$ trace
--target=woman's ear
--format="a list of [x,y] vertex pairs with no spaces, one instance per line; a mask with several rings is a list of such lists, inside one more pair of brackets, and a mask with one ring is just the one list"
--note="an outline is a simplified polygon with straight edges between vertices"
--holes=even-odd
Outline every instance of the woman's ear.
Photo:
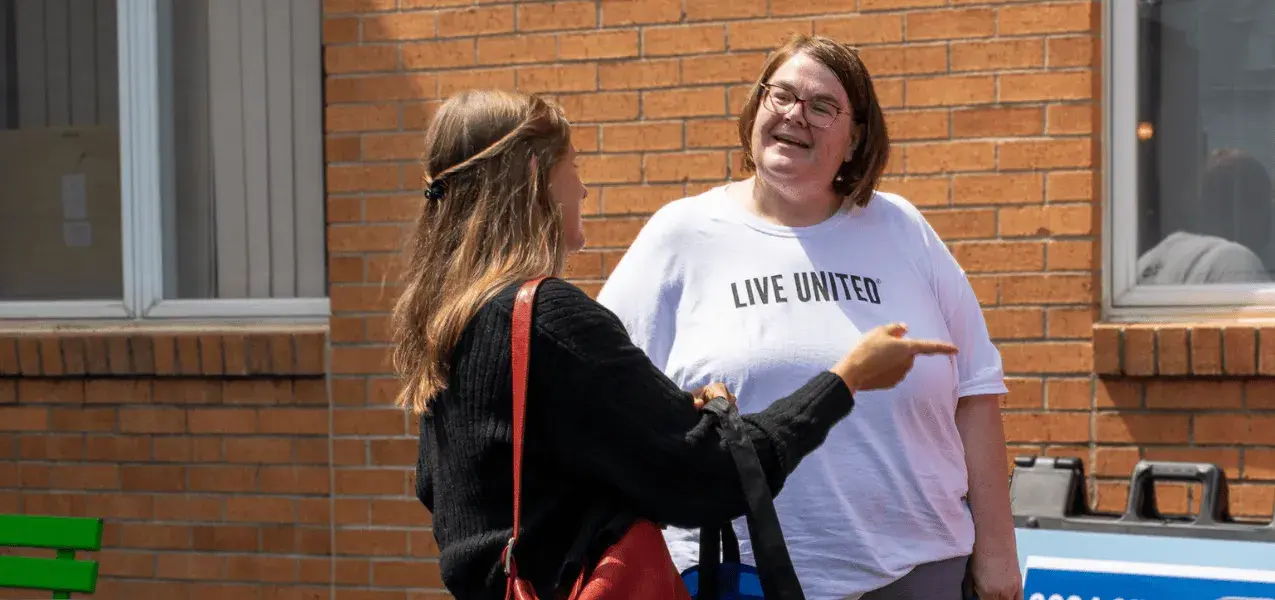
[[849,161],[849,157],[853,156],[857,149],[861,144],[863,140],[865,128],[862,124],[856,124],[852,129],[850,141],[847,153],[847,162]]

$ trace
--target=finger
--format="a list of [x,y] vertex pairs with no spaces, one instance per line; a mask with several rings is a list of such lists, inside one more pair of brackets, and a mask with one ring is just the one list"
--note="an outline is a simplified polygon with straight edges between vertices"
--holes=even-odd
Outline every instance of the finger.
[[952,344],[935,340],[909,340],[909,349],[915,354],[945,354],[949,355],[958,353],[958,348]]
[[886,333],[893,337],[901,337],[907,333],[908,329],[905,323],[892,323],[884,327]]

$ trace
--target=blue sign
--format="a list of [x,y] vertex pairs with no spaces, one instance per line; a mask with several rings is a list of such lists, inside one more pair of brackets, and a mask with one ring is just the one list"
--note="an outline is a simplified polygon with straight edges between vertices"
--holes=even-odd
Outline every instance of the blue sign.
[[1275,571],[1161,563],[1151,563],[1050,557],[1031,555],[1027,557],[1024,600],[1275,600]]

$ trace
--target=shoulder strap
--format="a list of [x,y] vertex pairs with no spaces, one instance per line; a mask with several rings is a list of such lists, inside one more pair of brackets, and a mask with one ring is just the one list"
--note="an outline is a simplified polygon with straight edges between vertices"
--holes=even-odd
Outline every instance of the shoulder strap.
[[[744,423],[735,405],[717,397],[704,407],[716,415],[720,434],[732,455],[748,505],[746,516],[757,570],[765,598],[780,600],[804,600],[804,595],[789,554],[778,517],[773,504],[773,496],[755,448],[745,430]],[[726,522],[720,526],[720,532],[710,528],[708,535],[723,535],[723,543],[735,545],[735,554],[726,558],[738,561],[738,545],[730,523]]]
[[513,558],[513,549],[520,531],[520,512],[523,448],[525,424],[526,396],[529,374],[529,363],[531,328],[536,293],[544,277],[529,280],[522,285],[517,294],[513,310],[511,334],[512,389],[513,403],[513,530],[502,557],[506,575],[512,578],[517,576]]

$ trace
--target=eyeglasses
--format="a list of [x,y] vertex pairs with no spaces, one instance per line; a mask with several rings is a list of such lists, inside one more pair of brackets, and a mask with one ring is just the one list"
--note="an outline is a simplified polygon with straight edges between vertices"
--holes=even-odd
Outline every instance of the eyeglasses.
[[798,104],[802,105],[804,118],[809,125],[819,128],[826,128],[833,124],[841,114],[846,112],[832,102],[817,99],[811,100],[801,98],[789,89],[769,84],[761,84],[763,91],[762,105],[767,109],[777,114],[786,115]]

